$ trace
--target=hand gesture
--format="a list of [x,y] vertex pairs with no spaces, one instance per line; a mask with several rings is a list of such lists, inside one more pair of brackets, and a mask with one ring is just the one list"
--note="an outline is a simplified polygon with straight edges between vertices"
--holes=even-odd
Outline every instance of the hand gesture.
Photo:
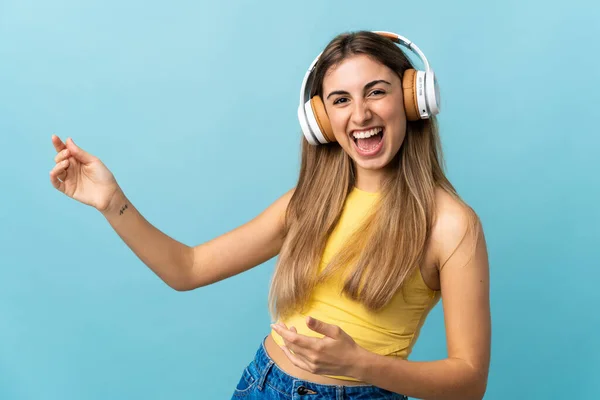
[[322,338],[316,338],[298,334],[294,327],[287,328],[283,323],[270,325],[283,338],[285,345],[281,348],[294,365],[312,373],[325,375],[352,376],[352,370],[359,361],[361,351],[367,351],[362,348],[345,332],[339,327],[308,317],[307,326],[312,330],[326,336]]
[[57,153],[54,160],[56,164],[50,172],[50,181],[55,188],[70,197],[82,203],[94,207],[101,212],[107,209],[113,196],[118,192],[119,187],[113,175],[105,165],[97,158],[78,147],[69,137],[64,144],[58,136],[52,135],[52,142]]

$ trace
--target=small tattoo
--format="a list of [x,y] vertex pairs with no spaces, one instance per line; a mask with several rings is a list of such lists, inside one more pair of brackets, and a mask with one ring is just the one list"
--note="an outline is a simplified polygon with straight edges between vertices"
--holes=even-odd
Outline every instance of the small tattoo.
[[128,207],[128,206],[126,203],[120,210],[119,214],[122,215],[124,212]]

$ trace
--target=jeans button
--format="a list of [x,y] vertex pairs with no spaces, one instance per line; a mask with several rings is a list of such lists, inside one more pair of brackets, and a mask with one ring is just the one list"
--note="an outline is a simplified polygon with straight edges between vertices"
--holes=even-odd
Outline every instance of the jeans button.
[[297,390],[297,392],[299,395],[303,395],[307,394],[307,388],[306,388],[303,386],[299,386]]

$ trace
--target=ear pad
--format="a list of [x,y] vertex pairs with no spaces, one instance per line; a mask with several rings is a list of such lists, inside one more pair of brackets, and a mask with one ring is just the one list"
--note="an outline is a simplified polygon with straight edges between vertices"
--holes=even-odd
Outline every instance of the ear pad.
[[417,99],[416,84],[416,70],[412,69],[406,69],[403,75],[402,82],[404,102],[404,106],[406,115],[408,121],[416,121],[420,119],[420,116]]
[[319,96],[313,96],[310,101],[314,116],[320,130],[328,141],[329,142],[336,142],[334,134],[322,100]]

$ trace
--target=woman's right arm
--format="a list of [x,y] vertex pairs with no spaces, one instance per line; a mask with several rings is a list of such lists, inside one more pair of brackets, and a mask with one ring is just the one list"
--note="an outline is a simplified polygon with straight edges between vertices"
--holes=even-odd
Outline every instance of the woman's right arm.
[[239,227],[198,246],[190,247],[166,235],[147,221],[129,201],[110,172],[99,159],[84,151],[69,140],[64,143],[54,135],[52,140],[57,153],[55,160],[56,164],[50,173],[50,180],[56,189],[75,199],[98,209],[125,243],[138,257],[145,264],[168,285],[177,290],[190,290],[222,280],[252,268],[276,256],[280,251],[284,238],[284,218],[293,190],[286,193],[255,218]]

